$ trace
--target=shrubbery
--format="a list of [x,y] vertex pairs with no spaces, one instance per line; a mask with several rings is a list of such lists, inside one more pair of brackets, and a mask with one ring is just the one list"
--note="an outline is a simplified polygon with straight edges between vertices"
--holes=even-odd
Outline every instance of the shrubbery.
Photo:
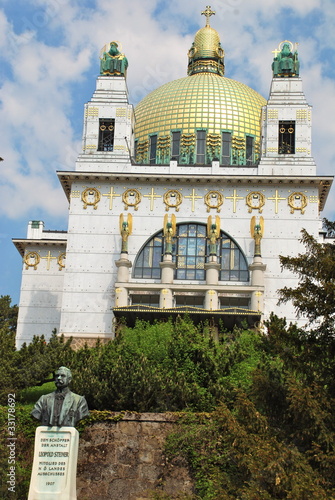
[[[268,500],[272,499],[303,500],[335,500],[335,317],[334,310],[335,288],[335,244],[321,245],[304,231],[301,237],[306,246],[306,253],[293,258],[281,258],[281,264],[299,275],[299,287],[282,289],[282,301],[293,300],[298,312],[305,314],[311,322],[309,330],[286,324],[284,319],[271,316],[263,333],[247,330],[219,331],[219,343],[214,342],[208,325],[196,326],[187,318],[152,325],[139,321],[133,329],[124,327],[116,339],[106,344],[99,343],[94,347],[72,351],[69,343],[54,335],[49,342],[37,336],[30,345],[16,351],[14,345],[15,313],[8,296],[0,298],[0,354],[3,361],[0,367],[2,404],[6,404],[7,392],[16,392],[22,400],[26,396],[22,389],[45,382],[59,365],[67,365],[73,371],[73,390],[86,396],[91,409],[147,412],[184,411],[178,431],[169,437],[166,447],[166,455],[171,461],[182,455],[188,462],[195,481],[197,500]],[[23,429],[22,446],[27,446],[28,438]],[[28,475],[22,468],[22,486]],[[334,223],[327,223],[329,231],[335,231]]]

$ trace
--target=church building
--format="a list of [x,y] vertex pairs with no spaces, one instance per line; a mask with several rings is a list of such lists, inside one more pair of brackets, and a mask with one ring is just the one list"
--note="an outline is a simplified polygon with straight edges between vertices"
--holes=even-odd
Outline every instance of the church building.
[[297,50],[292,42],[284,40],[275,51],[271,70],[273,75],[268,100],[246,85],[226,77],[224,55],[218,32],[209,25],[213,12],[209,6],[204,12],[206,23],[196,34],[188,55],[187,76],[165,84],[150,93],[134,109],[128,98],[126,79],[128,60],[114,41],[105,47],[100,57],[100,72],[92,98],[85,106],[82,150],[72,171],[58,171],[57,175],[69,203],[68,231],[52,231],[45,229],[43,221],[29,221],[27,238],[13,240],[23,259],[22,279],[17,336],[18,347],[36,335],[50,336],[55,329],[66,338],[72,337],[75,346],[113,339],[121,322],[132,326],[137,318],[152,321],[188,314],[195,322],[206,322],[214,328],[219,325],[230,329],[237,325],[256,327],[273,312],[294,322],[297,318],[292,305],[278,306],[278,289],[293,286],[297,278],[280,267],[279,255],[295,255],[305,250],[299,241],[302,227],[319,240],[321,215],[333,178],[317,175],[311,148],[312,110],[304,95]]

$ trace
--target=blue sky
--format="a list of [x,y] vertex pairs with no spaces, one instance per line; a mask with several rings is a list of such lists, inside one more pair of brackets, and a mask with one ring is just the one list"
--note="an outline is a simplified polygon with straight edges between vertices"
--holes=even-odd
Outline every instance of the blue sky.
[[[46,229],[67,229],[67,202],[56,175],[56,170],[73,170],[77,154],[80,153],[84,103],[90,100],[99,70],[99,51],[110,40],[118,40],[129,61],[127,81],[131,103],[135,104],[152,90],[167,82],[186,75],[187,55],[197,29],[204,25],[204,17],[199,14],[206,6],[206,2],[197,0],[128,0],[124,2],[111,0],[0,0],[0,155],[4,160],[0,165],[0,209],[1,213],[0,242],[1,247],[0,294],[12,296],[13,302],[18,303],[22,262],[19,254],[13,245],[11,238],[25,238],[28,220],[44,220]],[[308,101],[313,107],[313,153],[320,175],[333,175],[335,155],[335,5],[333,0],[280,0],[215,0],[210,4],[216,15],[211,18],[211,25],[219,32],[225,53],[226,76],[246,83],[267,98],[270,87],[272,52],[283,39],[298,43],[304,89]],[[333,187],[323,215],[333,220],[335,216],[335,196]]]

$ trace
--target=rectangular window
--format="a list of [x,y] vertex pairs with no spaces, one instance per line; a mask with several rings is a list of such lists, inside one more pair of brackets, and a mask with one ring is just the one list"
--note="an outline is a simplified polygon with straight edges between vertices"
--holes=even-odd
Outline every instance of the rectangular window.
[[152,135],[150,138],[149,154],[150,152],[149,162],[151,164],[156,164],[156,160],[157,144],[157,135]]
[[279,130],[278,153],[280,154],[295,154],[295,121],[279,121]]
[[157,294],[134,294],[132,295],[131,296],[131,301],[132,305],[142,305],[154,307],[159,307],[159,295]]
[[250,136],[246,136],[246,165],[253,165],[254,163],[254,138]]
[[221,297],[220,300],[220,307],[221,309],[230,308],[235,308],[240,309],[238,308],[249,309],[250,307],[250,299],[245,297]]
[[197,142],[196,163],[198,164],[205,164],[206,143],[206,131],[197,131]]
[[231,165],[231,133],[229,132],[222,132],[222,145],[221,164],[224,165]]
[[115,119],[99,119],[99,132],[98,147],[98,151],[113,151],[114,147],[114,139]]
[[171,153],[172,159],[178,162],[179,162],[180,150],[180,144],[181,132],[177,131],[176,132],[172,132],[172,144]]
[[176,295],[175,298],[176,307],[188,306],[200,308],[204,308],[204,296],[182,295]]

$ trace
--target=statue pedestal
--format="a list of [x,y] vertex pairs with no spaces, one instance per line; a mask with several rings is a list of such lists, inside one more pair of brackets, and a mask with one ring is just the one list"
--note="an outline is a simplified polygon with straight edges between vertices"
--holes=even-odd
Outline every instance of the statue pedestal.
[[35,440],[34,457],[28,500],[76,500],[76,481],[77,461],[79,441],[79,432],[73,427],[53,427],[41,426],[36,429]]

